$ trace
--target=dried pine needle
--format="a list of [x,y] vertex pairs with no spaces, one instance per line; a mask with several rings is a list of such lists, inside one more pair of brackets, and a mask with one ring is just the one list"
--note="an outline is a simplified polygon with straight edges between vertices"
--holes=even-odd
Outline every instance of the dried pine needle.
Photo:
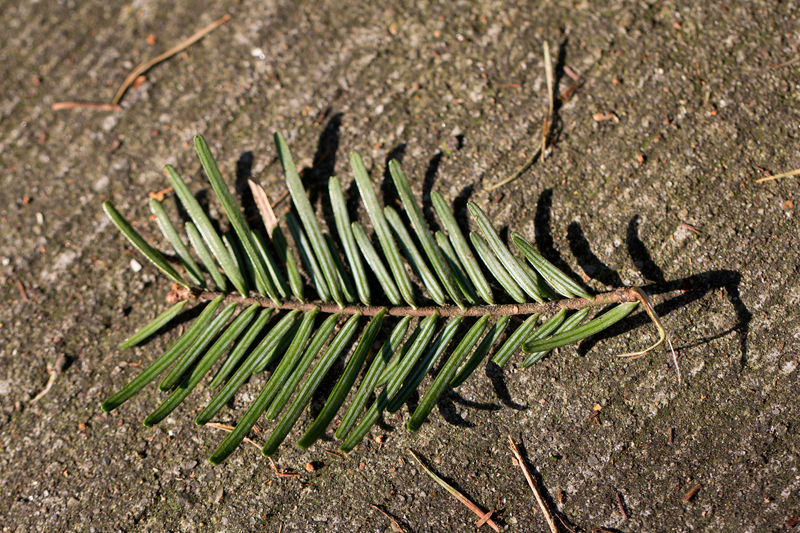
[[756,180],[756,183],[760,183],[768,181],[776,180],[781,179],[786,177],[790,177],[800,175],[800,168],[794,170],[762,178]]
[[410,448],[406,450],[413,456],[428,475],[438,484],[479,517],[479,523],[486,523],[494,530],[499,533],[500,530],[497,524],[490,519],[486,519],[487,515],[492,513],[485,513],[476,505],[465,496],[438,476],[425,466],[419,458]]

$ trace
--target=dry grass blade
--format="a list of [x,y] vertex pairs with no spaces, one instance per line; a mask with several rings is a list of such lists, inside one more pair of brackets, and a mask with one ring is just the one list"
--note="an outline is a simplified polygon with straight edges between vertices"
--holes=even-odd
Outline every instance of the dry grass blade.
[[261,185],[251,179],[248,183],[255,202],[261,215],[267,231],[267,235],[271,237],[274,228],[278,226],[278,221],[271,206],[268,196]]
[[[638,288],[634,288],[633,291],[647,314],[650,318],[656,327],[659,335],[659,340],[649,347],[641,351],[622,354],[616,356],[622,358],[636,359],[654,350],[667,340],[667,333],[652,305],[645,293]],[[672,353],[677,369],[677,360],[673,349]],[[670,341],[670,347],[672,350],[672,345]]]
[[756,180],[756,183],[760,183],[768,181],[776,180],[781,179],[786,177],[790,177],[800,175],[800,168],[794,170],[762,178]]
[[[438,484],[474,513],[483,521],[486,517],[487,513],[484,513],[481,509],[453,487],[447,483],[426,467],[415,453],[410,449],[406,450],[413,456],[428,475]],[[484,522],[494,529],[494,530],[499,533],[500,529],[496,523],[489,519]]]
[[797,57],[779,64],[772,65],[769,69],[777,69],[793,65],[799,62],[800,62],[800,56],[797,56]]
[[514,454],[518,464],[522,470],[527,481],[533,492],[549,526],[552,533],[558,533],[558,529],[551,513],[543,498],[535,484],[528,470],[516,444],[510,435],[508,437],[510,448]]
[[659,340],[647,349],[637,352],[618,355],[618,357],[636,359],[652,351],[660,345],[666,340],[669,347],[678,377],[678,385],[681,386],[681,372],[675,351],[671,341],[668,336],[666,330],[660,320],[652,305],[644,292],[637,288],[634,288],[633,291],[646,312],[653,322],[657,329],[659,334]]
[[[232,426],[214,422],[209,422],[203,425],[211,427],[228,432],[229,433],[236,429]],[[262,446],[249,438],[246,437],[242,440],[254,446],[260,450]]]
[[117,105],[127,90],[139,76],[143,74],[158,63],[162,62],[187,48],[221,25],[230,20],[231,14],[227,14],[222,17],[193,35],[184,41],[160,55],[152,59],[138,65],[128,76],[120,87],[112,100],[111,105],[119,107]]
[[485,191],[490,192],[500,187],[517,179],[530,168],[540,155],[544,158],[546,148],[553,117],[554,109],[554,86],[552,65],[549,46],[547,42],[544,42],[544,62],[548,95],[549,107],[542,126],[542,141],[541,145],[516,172],[509,177],[488,187]]
[[32,404],[37,402],[48,393],[54,383],[56,378],[59,373],[58,369],[48,364],[47,369],[49,376],[48,380],[44,389],[37,394],[30,402]]
[[73,101],[68,101],[64,102],[59,102],[51,104],[51,110],[55,111],[82,108],[86,108],[103,111],[115,111],[123,109],[119,105],[111,104],[89,102]]

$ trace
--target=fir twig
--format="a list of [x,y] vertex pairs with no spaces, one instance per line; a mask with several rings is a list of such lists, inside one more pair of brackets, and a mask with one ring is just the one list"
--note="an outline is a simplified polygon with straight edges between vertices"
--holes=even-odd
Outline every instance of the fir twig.
[[[185,182],[171,165],[165,169],[177,197],[193,221],[184,224],[190,248],[157,199],[149,201],[160,227],[185,266],[183,278],[108,201],[103,208],[130,242],[174,283],[167,300],[174,305],[128,339],[120,348],[130,348],[157,332],[192,302],[204,308],[185,333],[162,355],[101,405],[106,412],[117,408],[172,366],[158,388],[172,394],[144,420],[147,426],[158,423],[183,402],[227,350],[231,351],[208,387],[218,392],[194,420],[204,425],[229,402],[249,378],[276,362],[272,375],[236,427],[208,460],[217,465],[235,450],[261,416],[278,421],[261,452],[272,455],[289,434],[329,370],[360,329],[355,348],[320,414],[297,443],[302,449],[311,446],[327,430],[353,389],[359,388],[334,436],[343,440],[339,450],[349,453],[366,435],[384,411],[398,411],[443,356],[450,354],[407,424],[410,431],[418,431],[445,390],[462,384],[494,349],[492,361],[503,367],[520,348],[528,354],[522,366],[531,366],[554,349],[600,333],[641,305],[656,327],[660,339],[648,349],[623,355],[635,359],[670,339],[643,290],[627,287],[595,296],[544,258],[521,234],[511,233],[512,241],[523,256],[514,255],[498,234],[487,214],[473,201],[467,205],[480,230],[469,233],[473,251],[443,197],[434,191],[431,195],[444,230],[432,234],[405,175],[395,160],[388,165],[402,200],[401,204],[422,247],[420,252],[399,210],[381,206],[368,173],[359,156],[350,155],[358,190],[380,245],[379,251],[361,223],[351,220],[338,178],[328,182],[339,241],[348,260],[346,265],[331,232],[323,230],[305,190],[283,135],[275,136],[292,198],[301,220],[287,213],[287,224],[320,301],[305,301],[303,279],[264,190],[254,182],[249,183],[267,231],[264,237],[245,220],[204,138],[194,139],[200,160],[233,228],[221,236]],[[377,355],[367,363],[386,316],[403,317]],[[476,255],[505,291],[505,304],[497,304]],[[362,259],[377,277],[384,306],[371,304],[371,292]],[[502,340],[510,318],[528,317]],[[410,265],[421,279],[420,287],[412,287],[407,270]],[[419,306],[417,294],[437,302],[437,306]],[[467,317],[480,317],[472,322],[451,347]],[[584,324],[591,309],[608,308]],[[446,325],[437,333],[439,317],[446,317]],[[206,275],[214,281],[215,289],[208,288]],[[413,317],[426,317],[412,328]],[[334,335],[341,317],[348,319]],[[491,514],[480,513],[482,524]],[[371,318],[365,330],[361,320]],[[540,316],[551,317],[539,325]],[[478,295],[487,304],[478,306]]]

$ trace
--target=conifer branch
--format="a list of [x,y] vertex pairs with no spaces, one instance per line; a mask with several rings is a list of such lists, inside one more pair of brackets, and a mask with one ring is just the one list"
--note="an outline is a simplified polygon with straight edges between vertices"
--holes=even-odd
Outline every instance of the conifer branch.
[[385,309],[390,316],[402,316],[425,317],[437,314],[442,317],[465,317],[530,315],[534,314],[547,315],[556,313],[562,309],[577,310],[602,307],[615,304],[635,302],[645,303],[640,290],[632,287],[626,287],[597,295],[591,300],[583,298],[571,298],[541,303],[537,302],[470,306],[463,309],[455,305],[431,306],[413,308],[409,306],[369,306],[353,304],[341,307],[334,303],[317,301],[303,302],[285,301],[278,304],[270,299],[255,295],[245,297],[239,294],[228,294],[219,292],[190,289],[174,284],[166,302],[173,304],[184,301],[211,301],[221,295],[225,295],[224,302],[248,305],[257,305],[279,310],[288,310],[309,311],[317,307],[322,313],[337,313],[343,315],[353,315],[374,316]]

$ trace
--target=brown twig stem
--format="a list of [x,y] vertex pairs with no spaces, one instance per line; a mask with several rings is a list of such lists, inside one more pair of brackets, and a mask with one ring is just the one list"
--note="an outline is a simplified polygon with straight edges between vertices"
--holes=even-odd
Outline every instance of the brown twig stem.
[[155,65],[162,62],[187,48],[221,25],[230,20],[231,14],[227,14],[222,17],[164,53],[152,59],[138,65],[128,76],[120,87],[112,100],[112,105],[118,104],[122,97],[128,89],[138,77],[146,72]]
[[[642,293],[638,288],[627,287],[598,295],[592,300],[581,298],[574,298],[542,303],[487,305],[468,307],[463,310],[454,305],[411,308],[407,306],[390,307],[355,305],[350,305],[340,308],[336,303],[314,301],[310,302],[284,301],[279,305],[267,298],[258,296],[244,297],[238,294],[228,294],[224,300],[228,303],[238,303],[248,305],[256,304],[276,309],[308,311],[318,306],[320,312],[347,315],[359,313],[365,316],[374,316],[384,309],[392,316],[410,316],[419,317],[432,316],[435,312],[444,317],[459,316],[469,317],[544,314],[552,314],[564,309],[578,310],[593,307],[601,307],[615,304],[642,301]],[[187,300],[210,301],[223,293],[186,289],[179,286],[174,286],[166,299],[171,303]]]
[[[225,431],[229,433],[236,429],[232,426],[227,425],[215,422],[208,422],[204,425],[206,426]],[[243,441],[252,445],[260,450],[263,446],[248,438],[246,436]]]
[[508,435],[509,446],[515,457],[529,485],[532,490],[552,533],[558,533],[558,529],[553,518],[553,516],[543,498],[532,478],[528,470],[516,444],[512,437]]
[[781,179],[786,177],[790,177],[800,175],[800,169],[796,169],[791,171],[769,176],[762,178],[756,180],[756,183],[760,183],[768,181],[776,180]]
[[86,108],[103,111],[115,111],[123,109],[119,105],[113,104],[76,101],[66,101],[64,102],[59,102],[51,104],[51,110],[55,111],[82,108]]

